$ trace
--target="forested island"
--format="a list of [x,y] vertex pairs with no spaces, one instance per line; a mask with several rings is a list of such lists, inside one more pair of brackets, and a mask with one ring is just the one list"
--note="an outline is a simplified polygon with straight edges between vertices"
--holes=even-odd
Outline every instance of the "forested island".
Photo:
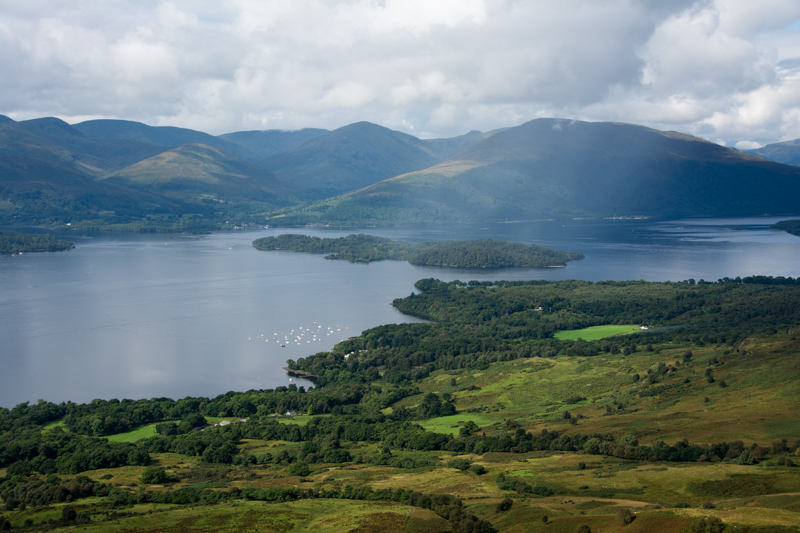
[[[797,533],[800,449],[797,398],[800,393],[800,279],[751,277],[677,282],[609,281],[442,282],[432,278],[416,282],[417,293],[393,301],[396,308],[430,322],[385,325],[371,329],[326,351],[286,363],[291,370],[316,375],[313,387],[288,386],[205,397],[95,400],[87,404],[40,402],[0,410],[0,529],[41,531],[79,525],[83,531],[179,529],[183,531],[236,530],[288,531],[326,528],[338,531],[504,531],[617,531],[632,523],[634,531],[685,532]],[[636,333],[590,340],[579,338],[584,327],[634,325]],[[556,332],[575,331],[575,340],[560,340]]]
[[784,221],[781,221],[770,226],[770,228],[782,230],[792,234],[800,236],[800,220],[788,220]]
[[584,258],[582,253],[556,251],[538,246],[490,239],[413,243],[392,240],[387,238],[360,234],[337,238],[324,238],[295,234],[284,234],[276,237],[265,237],[253,241],[253,246],[260,250],[285,250],[310,253],[327,254],[325,259],[338,259],[353,262],[369,262],[389,259],[406,261],[415,265],[463,268],[553,267],[565,266],[567,262]]
[[5,230],[0,230],[0,253],[19,253],[40,252],[68,250],[74,247],[74,243],[69,241],[57,239],[51,235],[47,234],[39,234],[23,233]]

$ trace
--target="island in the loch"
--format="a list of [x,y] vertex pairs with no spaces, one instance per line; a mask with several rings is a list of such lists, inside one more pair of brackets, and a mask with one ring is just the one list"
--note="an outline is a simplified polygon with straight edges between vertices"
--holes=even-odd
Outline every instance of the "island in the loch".
[[791,234],[800,236],[800,220],[796,219],[791,220],[787,220],[781,221],[770,226],[770,228],[775,229],[782,230],[787,232]]
[[68,250],[74,247],[74,243],[69,241],[57,239],[51,235],[45,234],[37,234],[23,233],[5,230],[0,230],[0,253],[11,254],[35,252],[56,251]]
[[324,238],[295,234],[284,234],[276,237],[265,237],[253,241],[253,246],[260,250],[286,250],[311,253],[325,253],[327,259],[339,259],[354,262],[368,262],[388,259],[403,260],[415,265],[452,267],[458,268],[559,267],[566,266],[566,262],[584,258],[583,253],[557,251],[538,246],[489,239],[414,243],[397,241],[382,237],[360,234],[337,238]]

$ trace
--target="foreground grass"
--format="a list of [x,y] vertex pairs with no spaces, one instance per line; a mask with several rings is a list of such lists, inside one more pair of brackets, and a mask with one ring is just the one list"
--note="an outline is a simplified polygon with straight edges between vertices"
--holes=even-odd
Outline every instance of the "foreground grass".
[[179,532],[189,531],[200,532],[238,533],[245,531],[256,531],[270,533],[280,533],[292,531],[316,531],[322,533],[336,533],[346,531],[383,531],[388,533],[412,531],[425,532],[448,532],[452,530],[449,523],[431,511],[391,503],[330,500],[315,500],[284,503],[270,503],[242,501],[181,508],[151,504],[135,506],[105,516],[95,515],[93,524],[58,529],[62,531],[108,532],[138,531]]

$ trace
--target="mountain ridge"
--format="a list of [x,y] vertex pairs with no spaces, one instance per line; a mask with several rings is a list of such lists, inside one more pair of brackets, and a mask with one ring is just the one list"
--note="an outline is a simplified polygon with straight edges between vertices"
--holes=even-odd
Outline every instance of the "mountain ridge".
[[572,121],[561,119],[537,119],[496,134],[427,169],[411,172],[308,206],[293,213],[295,221],[365,224],[406,223],[429,223],[437,219],[452,222],[578,217],[644,216],[667,217],[776,213],[787,214],[797,210],[792,199],[800,195],[800,170],[681,133],[663,132],[634,124]]
[[[9,212],[31,224],[42,219],[25,213],[59,212],[61,218],[46,218],[46,224],[58,224],[70,212],[68,208],[48,209],[60,202],[80,206],[81,215],[100,220],[116,214],[108,205],[127,206],[121,210],[133,216],[160,211],[169,219],[213,205],[213,217],[230,219],[234,205],[249,223],[363,225],[454,223],[570,217],[642,216],[664,218],[696,216],[796,215],[795,199],[800,195],[800,169],[735,150],[690,135],[617,122],[588,122],[555,118],[533,120],[517,126],[482,133],[475,131],[449,139],[422,139],[367,122],[357,122],[332,131],[311,129],[286,132],[278,130],[235,132],[217,137],[184,128],[154,127],[131,121],[99,120],[70,125],[57,118],[47,117],[24,121],[0,120],[0,220],[9,221]],[[258,155],[284,149],[262,160]]]

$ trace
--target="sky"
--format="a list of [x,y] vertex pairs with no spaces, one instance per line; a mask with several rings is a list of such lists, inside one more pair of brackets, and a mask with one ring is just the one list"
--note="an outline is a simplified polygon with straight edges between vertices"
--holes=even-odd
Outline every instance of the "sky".
[[103,118],[132,120],[155,126],[179,126],[216,134],[248,130],[319,128],[333,129],[365,120],[422,138],[454,137],[473,130],[488,131],[546,117],[625,122],[688,133],[729,146],[745,149],[800,137],[800,0],[301,0],[0,0],[0,113],[17,120],[54,116],[71,123]]

